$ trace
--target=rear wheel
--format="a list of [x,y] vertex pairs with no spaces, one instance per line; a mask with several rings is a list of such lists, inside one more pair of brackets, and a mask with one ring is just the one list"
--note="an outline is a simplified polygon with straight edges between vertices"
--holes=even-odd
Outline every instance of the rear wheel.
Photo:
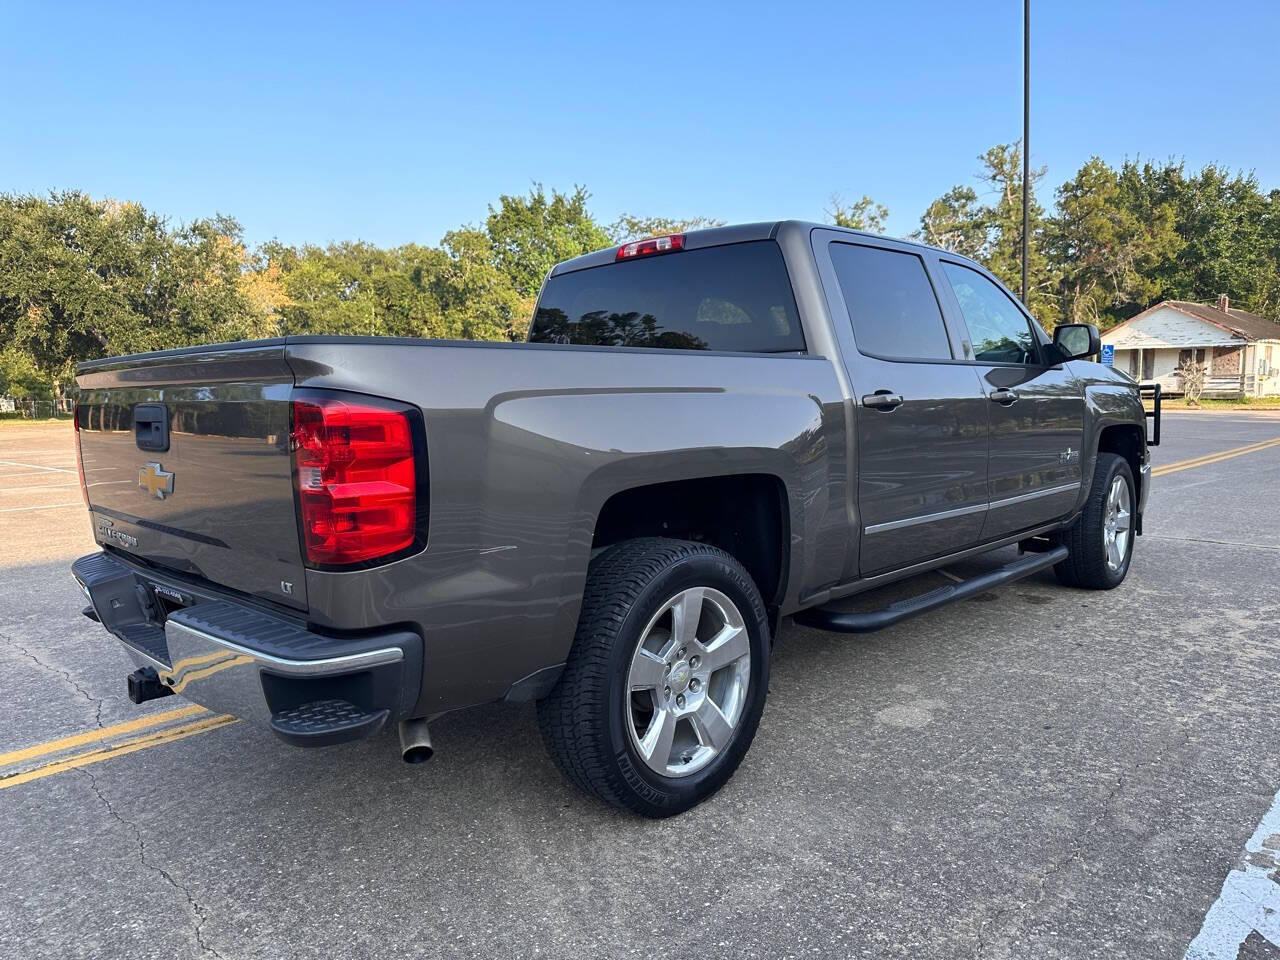
[[568,779],[603,800],[649,817],[664,817],[687,810],[719,789],[730,778],[752,741],[763,707],[769,675],[769,631],[764,606],[755,584],[735,558],[718,548],[691,542],[648,538],[621,542],[591,562],[577,634],[563,675],[549,696],[538,703],[539,726],[550,754]]
[[1135,537],[1134,516],[1135,493],[1133,476],[1127,461],[1118,454],[1099,452],[1090,493],[1081,517],[1063,535],[1063,542],[1069,549],[1068,557],[1054,567],[1062,584],[1093,589],[1112,589],[1124,580],[1131,560]]

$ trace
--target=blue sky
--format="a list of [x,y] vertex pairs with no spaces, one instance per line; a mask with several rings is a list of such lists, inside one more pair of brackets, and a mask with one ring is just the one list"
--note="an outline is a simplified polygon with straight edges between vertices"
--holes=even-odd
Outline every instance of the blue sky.
[[[592,190],[592,210],[605,222],[619,214],[718,217],[732,222],[782,217],[821,218],[830,194],[870,195],[890,207],[889,233],[909,233],[927,202],[956,183],[973,183],[979,152],[1019,135],[1021,118],[1021,1],[953,3],[730,4],[618,2],[581,6],[446,4],[167,5],[121,11],[54,4],[0,5],[5,95],[0,100],[0,192],[73,188],[141,203],[178,221],[222,211],[241,220],[250,241],[432,243],[457,224],[480,221],[499,193],[524,192],[533,181],[566,189],[579,182]],[[1137,155],[1254,169],[1265,187],[1280,187],[1280,79],[1275,44],[1280,31],[1280,3],[1033,2],[1033,163],[1049,166],[1047,184],[1057,186],[1093,153],[1113,163]]]

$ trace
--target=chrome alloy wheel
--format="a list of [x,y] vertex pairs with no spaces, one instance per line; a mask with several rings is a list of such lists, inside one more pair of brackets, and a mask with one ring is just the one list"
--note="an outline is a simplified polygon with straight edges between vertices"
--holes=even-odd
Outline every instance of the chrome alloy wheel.
[[1128,485],[1123,476],[1114,476],[1107,496],[1103,527],[1103,535],[1108,567],[1113,573],[1119,571],[1123,565],[1127,553],[1131,531],[1131,497]]
[[725,594],[709,587],[694,587],[682,591],[661,606],[643,631],[628,672],[627,725],[633,746],[650,769],[665,777],[685,777],[705,767],[730,744],[744,710],[751,672],[751,640],[741,612]]

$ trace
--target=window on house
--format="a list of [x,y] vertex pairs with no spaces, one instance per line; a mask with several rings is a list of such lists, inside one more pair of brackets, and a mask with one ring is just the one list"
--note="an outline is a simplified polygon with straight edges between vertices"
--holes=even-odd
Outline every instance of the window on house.
[[1154,378],[1155,359],[1155,349],[1144,349],[1142,352],[1142,369],[1141,378],[1144,380],[1149,380]]
[[1131,349],[1128,353],[1128,372],[1131,377],[1137,379],[1139,375],[1140,351]]

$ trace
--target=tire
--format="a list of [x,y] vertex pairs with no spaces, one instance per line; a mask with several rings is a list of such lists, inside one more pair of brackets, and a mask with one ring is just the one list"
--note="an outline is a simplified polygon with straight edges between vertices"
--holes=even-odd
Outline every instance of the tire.
[[[536,705],[540,730],[550,756],[569,781],[608,803],[647,817],[662,818],[686,811],[719,790],[733,774],[754,739],[768,687],[771,643],[767,616],[759,591],[741,564],[727,552],[705,544],[661,538],[642,538],[615,544],[590,563],[576,634],[563,673],[553,690]],[[677,625],[691,623],[694,608],[698,611],[696,636]],[[717,717],[730,724],[728,733]]]
[[[1054,567],[1058,580],[1065,585],[1090,589],[1113,589],[1124,580],[1131,561],[1135,542],[1134,509],[1137,501],[1132,472],[1128,463],[1122,456],[1101,451],[1097,457],[1090,492],[1081,516],[1062,535],[1062,543],[1068,547],[1069,556]],[[1114,538],[1108,536],[1113,518],[1116,524]],[[1113,510],[1117,505],[1122,508],[1114,518]]]

